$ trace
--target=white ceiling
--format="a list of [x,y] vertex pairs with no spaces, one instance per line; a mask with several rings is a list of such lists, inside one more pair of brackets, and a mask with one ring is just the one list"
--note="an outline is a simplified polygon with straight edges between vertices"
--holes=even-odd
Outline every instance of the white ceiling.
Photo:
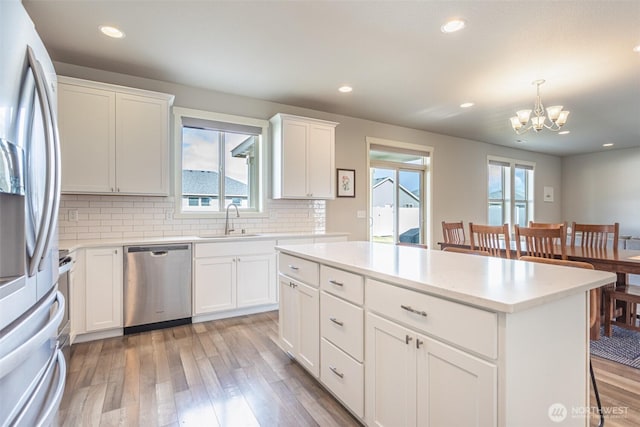
[[[513,147],[559,155],[603,151],[602,144],[611,141],[616,149],[640,146],[640,54],[631,50],[640,43],[640,1],[287,1],[100,1],[22,0],[54,60],[62,62],[209,89]],[[532,108],[536,92],[532,80],[547,79],[540,92],[545,106],[560,104],[571,111],[566,127],[572,133],[563,136],[547,131],[516,136],[507,120],[517,109]],[[450,17],[463,17],[468,27],[459,33],[445,35],[439,28]],[[108,39],[97,31],[100,24],[116,25],[127,34],[123,40]],[[351,94],[341,94],[336,89],[346,83],[355,89]],[[461,109],[459,105],[469,100],[476,103],[471,109]]]

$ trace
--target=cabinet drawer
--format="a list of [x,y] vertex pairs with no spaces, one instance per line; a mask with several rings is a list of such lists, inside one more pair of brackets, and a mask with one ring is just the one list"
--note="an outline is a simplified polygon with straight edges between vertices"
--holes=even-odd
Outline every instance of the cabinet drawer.
[[195,244],[195,258],[199,258],[219,256],[251,255],[254,254],[266,254],[275,252],[275,240],[256,240],[258,241],[234,242],[223,242],[201,243]]
[[321,341],[321,374],[320,379],[351,411],[362,419],[364,415],[364,372],[363,365],[350,357],[339,349],[323,338]]
[[359,305],[363,305],[364,295],[363,287],[364,281],[362,276],[322,265],[320,268],[320,285],[322,290],[340,297]]
[[288,276],[299,280],[309,285],[318,287],[319,277],[319,266],[317,263],[289,255],[284,253],[279,253],[279,272]]
[[320,304],[321,308],[321,318],[320,323],[322,336],[343,350],[358,361],[362,362],[363,358],[363,337],[364,333],[363,316],[363,309],[323,292],[322,291]]
[[366,297],[368,309],[447,341],[491,358],[497,358],[497,337],[498,333],[497,314],[475,308],[370,279],[366,281]]

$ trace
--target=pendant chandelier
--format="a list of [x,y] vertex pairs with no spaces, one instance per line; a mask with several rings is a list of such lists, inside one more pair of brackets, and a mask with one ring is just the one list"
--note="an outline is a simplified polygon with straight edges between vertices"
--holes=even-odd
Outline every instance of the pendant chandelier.
[[[562,126],[566,123],[569,111],[563,110],[563,106],[559,105],[547,107],[546,111],[552,124],[547,124],[545,114],[545,110],[540,97],[540,86],[545,83],[545,80],[541,79],[532,82],[537,88],[537,94],[533,110],[521,110],[516,112],[516,116],[510,118],[511,124],[515,132],[519,135],[527,132],[532,129],[536,132],[546,129],[556,132],[560,130]],[[530,116],[533,111],[533,117]]]

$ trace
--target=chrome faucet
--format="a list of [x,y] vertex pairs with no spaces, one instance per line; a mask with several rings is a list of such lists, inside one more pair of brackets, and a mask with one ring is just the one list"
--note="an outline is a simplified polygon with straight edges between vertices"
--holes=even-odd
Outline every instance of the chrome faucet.
[[233,225],[230,229],[229,224],[229,209],[231,206],[235,207],[236,211],[236,217],[238,218],[240,217],[237,204],[231,203],[227,206],[226,210],[225,225],[225,230],[224,235],[228,235],[234,230]]

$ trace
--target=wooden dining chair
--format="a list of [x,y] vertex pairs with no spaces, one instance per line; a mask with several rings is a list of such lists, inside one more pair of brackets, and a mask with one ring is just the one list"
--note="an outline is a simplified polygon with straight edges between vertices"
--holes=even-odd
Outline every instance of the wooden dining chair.
[[576,247],[576,238],[579,234],[580,238],[579,246],[584,248],[599,249],[605,249],[609,246],[608,243],[610,237],[614,251],[618,249],[619,235],[619,223],[609,224],[580,224],[572,222],[571,247]]
[[442,221],[443,238],[445,243],[460,244],[465,244],[465,236],[463,223],[462,221],[456,222],[448,222]]
[[478,250],[487,251],[491,256],[511,258],[509,230],[508,223],[501,226],[495,226],[474,224],[470,222],[469,224],[470,246],[471,250]]
[[464,248],[458,247],[448,246],[443,249],[443,251],[449,252],[453,252],[467,254],[485,256],[490,256],[490,252],[483,250],[475,250]]
[[[567,260],[566,245],[566,235],[564,225],[560,224],[558,227],[548,228],[522,227],[515,225],[515,241],[517,257],[519,258],[524,255],[542,258],[554,258],[559,257],[563,260]],[[526,248],[522,249],[522,243]]]
[[[594,266],[589,263],[577,261],[564,260],[527,256],[523,256],[518,259],[524,261],[535,262],[561,266],[588,269],[594,270]],[[591,328],[600,326],[596,324],[598,317],[598,294],[597,289],[590,289],[589,294],[590,309],[589,312],[589,327]],[[599,427],[604,425],[604,415],[602,410],[602,406],[590,357],[589,359],[590,367],[590,373],[600,419]]]

